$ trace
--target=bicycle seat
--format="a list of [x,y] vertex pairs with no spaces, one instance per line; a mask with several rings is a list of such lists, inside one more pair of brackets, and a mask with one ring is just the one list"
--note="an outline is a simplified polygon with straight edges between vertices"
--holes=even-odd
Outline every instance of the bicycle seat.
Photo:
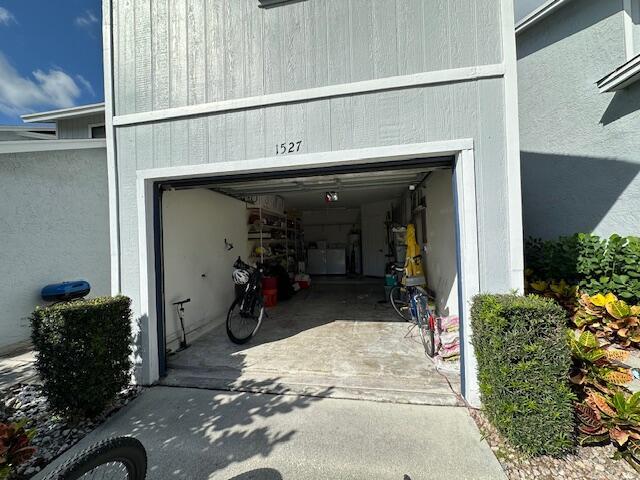
[[189,298],[179,301],[175,302],[173,302],[172,305],[180,305],[180,306],[186,303],[188,303],[192,300]]

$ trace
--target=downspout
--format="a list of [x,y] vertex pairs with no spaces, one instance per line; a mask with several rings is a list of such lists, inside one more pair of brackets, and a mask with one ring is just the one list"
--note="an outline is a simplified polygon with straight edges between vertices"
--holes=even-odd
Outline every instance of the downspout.
[[514,25],[514,13],[513,0],[501,0],[503,57],[504,71],[504,94],[506,153],[507,193],[507,201],[509,229],[510,279],[510,288],[523,293],[524,289],[523,229],[520,158],[519,123],[517,78],[517,58]]
[[103,5],[103,55],[105,110],[105,121],[107,166],[109,197],[110,264],[111,268],[111,295],[121,294],[120,254],[119,203],[117,157],[115,130],[113,125],[114,103],[113,74],[113,55],[112,0],[104,0]]

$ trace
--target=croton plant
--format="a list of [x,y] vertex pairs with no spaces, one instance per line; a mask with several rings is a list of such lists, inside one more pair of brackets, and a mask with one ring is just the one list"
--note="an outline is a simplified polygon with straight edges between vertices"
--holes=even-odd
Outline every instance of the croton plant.
[[640,306],[631,306],[611,293],[605,295],[599,294],[592,296],[585,294],[580,295],[577,310],[571,319],[579,329],[587,329],[608,344],[616,344],[626,348],[632,346],[637,347],[640,343]]
[[34,455],[36,448],[30,444],[36,433],[34,429],[26,429],[24,421],[16,423],[0,423],[0,480],[6,479],[16,467],[26,462]]

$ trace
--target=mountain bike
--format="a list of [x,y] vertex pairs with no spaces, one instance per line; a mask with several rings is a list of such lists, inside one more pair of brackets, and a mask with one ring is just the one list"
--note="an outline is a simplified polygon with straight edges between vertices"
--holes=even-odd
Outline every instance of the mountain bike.
[[146,479],[147,461],[146,452],[141,442],[134,438],[128,437],[118,437],[102,441],[86,449],[63,464],[50,474],[46,476],[46,480],[70,480],[99,478],[109,480],[113,479],[132,480],[142,480]]
[[237,344],[243,344],[249,341],[256,333],[260,327],[265,311],[262,289],[262,281],[264,270],[263,264],[258,263],[255,268],[243,262],[239,256],[234,264],[233,279],[235,284],[240,286],[241,291],[230,306],[227,317],[226,326],[227,334],[231,341]]
[[411,329],[418,328],[425,352],[430,357],[434,357],[435,353],[435,339],[436,317],[429,306],[430,295],[422,286],[424,280],[420,278],[405,277],[405,285],[398,285],[391,290],[390,295],[390,301],[394,309],[401,318],[414,324]]

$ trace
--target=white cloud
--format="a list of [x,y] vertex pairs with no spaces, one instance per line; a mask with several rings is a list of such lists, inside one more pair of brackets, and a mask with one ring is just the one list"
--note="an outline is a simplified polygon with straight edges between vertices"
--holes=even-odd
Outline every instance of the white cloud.
[[96,96],[95,91],[93,87],[89,81],[81,75],[79,74],[78,73],[75,77],[78,81],[90,95],[94,97]]
[[74,22],[78,27],[85,28],[89,28],[98,23],[99,20],[93,12],[87,9],[84,13],[77,17],[76,17]]
[[38,69],[32,73],[33,77],[20,75],[1,51],[0,54],[0,111],[9,115],[18,115],[30,112],[37,108],[47,107],[62,108],[74,106],[76,101],[81,96],[81,90],[72,77],[59,68],[55,68],[45,71]]
[[12,23],[17,23],[17,22],[13,14],[5,8],[0,6],[0,25],[8,25]]

